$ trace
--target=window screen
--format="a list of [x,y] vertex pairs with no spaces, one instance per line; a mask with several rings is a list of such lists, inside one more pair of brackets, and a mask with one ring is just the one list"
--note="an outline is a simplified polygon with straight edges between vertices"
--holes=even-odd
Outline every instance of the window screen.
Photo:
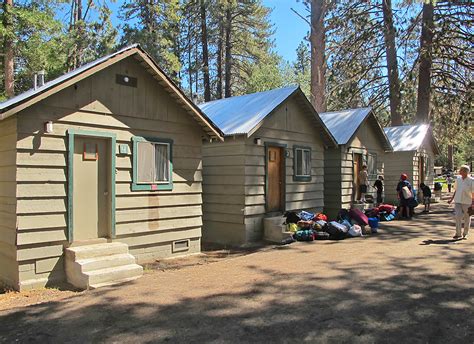
[[368,174],[372,176],[376,176],[377,174],[377,158],[376,154],[370,153],[369,152],[368,157],[367,166]]

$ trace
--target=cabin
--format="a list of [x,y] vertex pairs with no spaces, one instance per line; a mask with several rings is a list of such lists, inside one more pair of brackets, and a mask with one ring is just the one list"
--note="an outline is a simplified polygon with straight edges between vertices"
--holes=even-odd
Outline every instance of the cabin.
[[136,264],[157,259],[200,252],[202,219],[202,140],[222,140],[222,132],[180,90],[143,49],[134,45],[90,63],[0,104],[0,282],[19,290],[55,285],[67,281],[80,288],[92,288],[140,277],[143,268]]
[[431,128],[428,124],[419,124],[415,125],[408,125],[388,127],[383,128],[393,148],[393,152],[388,152],[385,157],[386,163],[385,197],[388,202],[397,203],[398,201],[396,187],[402,173],[406,173],[415,190],[419,190],[420,183],[425,183],[433,190],[435,177],[434,166],[435,156],[439,153],[439,149]]
[[[367,165],[370,185],[374,183],[378,176],[384,175],[384,161],[385,153],[392,150],[390,143],[371,108],[367,107],[338,111],[321,113],[320,117],[338,144],[336,148],[328,149],[325,154],[325,187],[324,191],[325,205],[325,211],[329,217],[334,218],[340,209],[350,207],[358,197],[359,186],[358,175],[363,165]],[[369,188],[368,193],[373,195],[375,200],[376,191],[374,188]]]
[[198,106],[218,127],[224,134],[224,142],[217,141],[206,143],[203,148],[203,241],[234,245],[248,244],[262,239],[264,218],[276,216],[280,217],[285,211],[305,209],[315,211],[322,211],[324,206],[324,160],[325,148],[335,146],[335,142],[321,121],[315,110],[299,87],[293,86],[273,90],[213,101]]

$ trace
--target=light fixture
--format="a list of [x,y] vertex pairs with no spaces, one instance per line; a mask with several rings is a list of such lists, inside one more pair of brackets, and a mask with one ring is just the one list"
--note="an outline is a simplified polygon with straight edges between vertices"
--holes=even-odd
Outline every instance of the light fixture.
[[254,142],[256,145],[261,145],[262,143],[262,142],[261,138],[256,138],[255,137]]
[[44,129],[45,133],[53,133],[53,122],[51,121],[49,121],[44,123]]

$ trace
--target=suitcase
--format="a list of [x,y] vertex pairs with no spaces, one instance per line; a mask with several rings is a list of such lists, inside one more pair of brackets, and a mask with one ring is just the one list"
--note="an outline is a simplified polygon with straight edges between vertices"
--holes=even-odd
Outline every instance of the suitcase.
[[358,224],[362,226],[364,225],[368,225],[368,218],[360,209],[354,208],[349,211],[349,214],[352,220]]
[[345,237],[347,230],[347,228],[343,225],[335,221],[332,221],[328,223],[326,231],[329,233],[331,239],[341,239]]

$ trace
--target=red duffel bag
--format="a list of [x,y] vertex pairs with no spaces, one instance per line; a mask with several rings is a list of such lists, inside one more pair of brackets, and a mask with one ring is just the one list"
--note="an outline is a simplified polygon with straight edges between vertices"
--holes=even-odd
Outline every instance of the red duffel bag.
[[368,225],[368,218],[361,210],[357,208],[354,208],[349,210],[349,215],[353,221],[354,221],[360,225]]
[[379,208],[378,206],[380,212],[382,212],[391,213],[394,209],[395,211],[395,206],[388,204],[381,204],[380,206],[379,204]]

